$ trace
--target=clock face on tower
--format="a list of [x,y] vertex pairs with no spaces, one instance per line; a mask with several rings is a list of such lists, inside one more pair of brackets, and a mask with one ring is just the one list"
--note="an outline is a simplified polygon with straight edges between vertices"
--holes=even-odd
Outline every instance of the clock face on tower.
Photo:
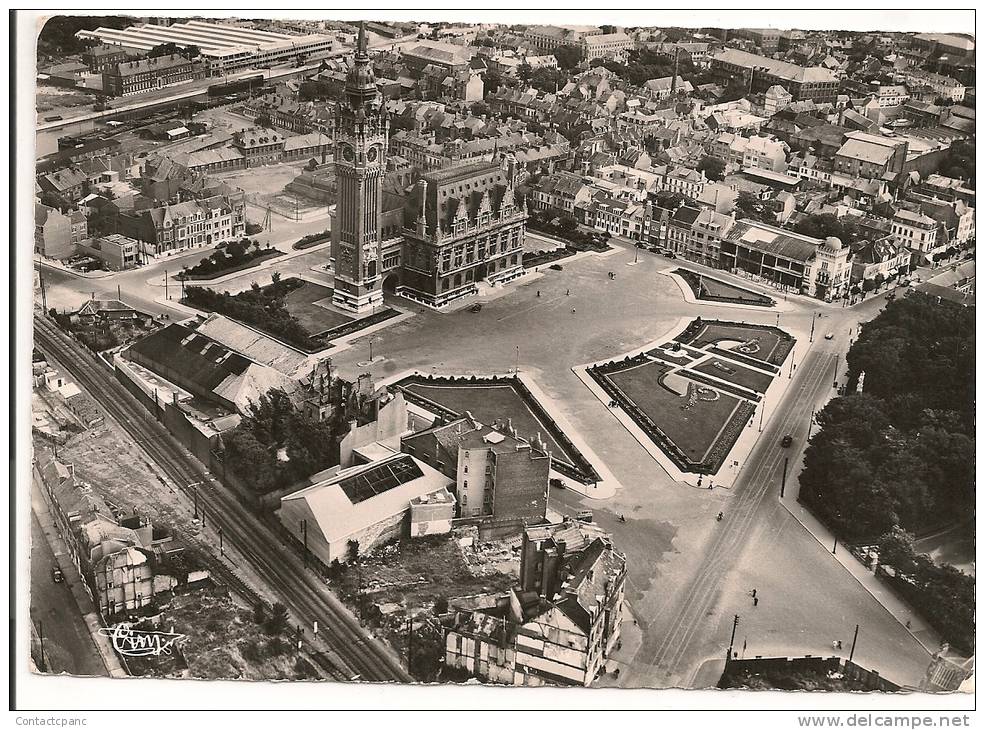
[[378,147],[372,145],[367,152],[367,158],[368,162],[373,163],[378,159],[379,153]]
[[355,158],[354,148],[350,145],[342,145],[341,149],[341,153],[344,160],[348,162],[352,162]]

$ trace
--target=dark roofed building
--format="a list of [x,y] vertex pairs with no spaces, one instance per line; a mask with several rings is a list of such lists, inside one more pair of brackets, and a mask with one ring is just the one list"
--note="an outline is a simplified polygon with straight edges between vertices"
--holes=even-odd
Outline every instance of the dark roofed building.
[[257,363],[184,325],[171,324],[131,344],[124,353],[124,357],[142,366],[209,403],[215,404],[231,411],[243,411],[269,389],[278,388],[290,394],[297,387],[293,381],[273,368]]

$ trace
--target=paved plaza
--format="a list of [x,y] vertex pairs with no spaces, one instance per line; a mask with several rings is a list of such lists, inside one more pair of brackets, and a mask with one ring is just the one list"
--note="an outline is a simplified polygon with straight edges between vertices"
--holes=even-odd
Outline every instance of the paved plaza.
[[[812,401],[818,407],[833,394],[829,378],[848,347],[849,330],[872,317],[885,302],[876,296],[853,309],[775,293],[782,311],[685,300],[678,283],[666,275],[667,259],[642,251],[635,266],[633,249],[615,241],[616,252],[567,260],[561,272],[543,268],[482,296],[482,311],[437,312],[400,299],[388,298],[388,303],[412,314],[340,345],[331,355],[343,378],[369,370],[380,380],[410,371],[440,375],[482,375],[511,372],[518,360],[521,374],[539,387],[621,487],[609,499],[592,499],[568,490],[550,490],[551,509],[569,513],[588,508],[629,558],[627,594],[644,635],[637,652],[626,663],[618,683],[628,686],[678,686],[702,681],[723,654],[733,613],[750,613],[745,592],[756,586],[765,594],[756,614],[746,621],[749,652],[790,654],[825,653],[833,640],[846,638],[846,626],[862,623],[865,640],[856,655],[895,682],[918,681],[929,660],[928,652],[778,501],[772,491],[758,507],[736,559],[738,571],[716,583],[712,606],[688,636],[678,672],[669,675],[654,664],[660,637],[677,632],[673,618],[692,577],[700,571],[714,544],[717,512],[729,510],[733,490],[717,486],[710,490],[674,481],[573,371],[575,365],[611,359],[673,336],[695,317],[777,326],[798,339],[778,378],[788,379],[787,363],[797,364],[797,378],[816,349],[824,348],[824,381]],[[269,281],[273,272],[331,283],[318,270],[327,260],[327,249],[314,249],[224,281],[220,288],[234,292]],[[125,300],[154,312],[180,313],[162,301],[163,285],[150,285],[147,269],[84,282],[99,296],[114,296],[119,283]],[[89,294],[75,276],[58,274],[64,279],[49,286],[49,296],[71,289],[78,304]],[[788,406],[767,395],[766,424]],[[801,449],[811,402],[804,402],[803,424],[791,429]],[[819,313],[813,344],[807,342],[815,313]],[[746,465],[729,463],[724,468],[739,473]],[[374,361],[368,366],[370,335],[373,339]],[[327,228],[325,220],[307,232]],[[835,334],[832,341],[822,340],[828,330]],[[154,265],[159,279],[164,266]]]

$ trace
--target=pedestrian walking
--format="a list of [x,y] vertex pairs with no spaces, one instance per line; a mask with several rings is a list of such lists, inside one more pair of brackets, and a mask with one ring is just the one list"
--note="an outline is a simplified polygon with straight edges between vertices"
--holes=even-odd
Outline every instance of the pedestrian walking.
[[758,606],[759,599],[758,597],[754,597],[753,600],[754,607],[757,606]]
[[572,308],[571,312],[574,313],[576,312],[576,309],[574,308]]
[[570,289],[567,289],[566,292],[566,296],[570,295]]
[[751,593],[752,598],[754,598],[754,600],[757,596],[757,589],[754,588]]

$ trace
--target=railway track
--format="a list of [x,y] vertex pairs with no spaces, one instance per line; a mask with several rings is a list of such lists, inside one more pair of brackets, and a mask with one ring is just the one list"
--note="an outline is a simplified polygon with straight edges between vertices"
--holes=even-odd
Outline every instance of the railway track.
[[[223,485],[212,477],[116,379],[112,371],[87,349],[44,317],[34,316],[35,341],[79,381],[112,417],[187,496],[198,484],[197,498],[225,539],[238,550],[301,624],[310,627],[316,620],[321,630],[305,642],[313,659],[332,677],[339,680],[388,681],[412,682],[411,678],[388,649],[365,631],[316,574],[306,568],[297,554],[285,545]],[[210,554],[210,565],[219,579],[252,603],[258,600],[255,594],[228,564]]]

